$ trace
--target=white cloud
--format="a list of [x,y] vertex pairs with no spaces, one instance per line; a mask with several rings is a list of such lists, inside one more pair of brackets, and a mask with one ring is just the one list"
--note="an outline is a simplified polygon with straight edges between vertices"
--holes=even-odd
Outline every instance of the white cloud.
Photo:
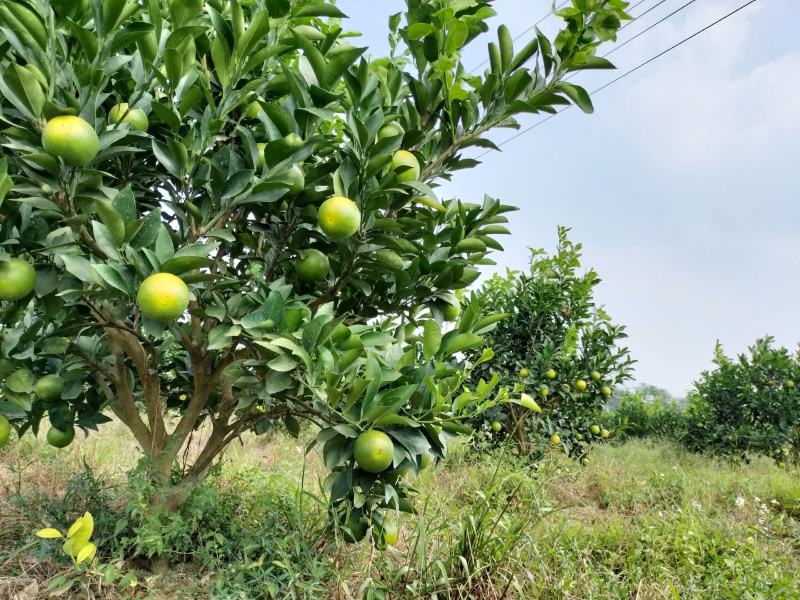
[[[766,148],[794,142],[800,133],[800,113],[796,109],[796,99],[800,94],[800,80],[795,76],[800,70],[800,52],[782,54],[753,64],[751,52],[759,37],[756,29],[759,5],[754,4],[646,68],[646,74],[628,84],[623,98],[633,116],[629,131],[651,161],[677,169],[703,169],[733,162],[744,162],[761,156]],[[703,5],[686,16],[680,24],[671,26],[649,40],[646,55],[664,48],[729,11],[736,5],[729,1]]]

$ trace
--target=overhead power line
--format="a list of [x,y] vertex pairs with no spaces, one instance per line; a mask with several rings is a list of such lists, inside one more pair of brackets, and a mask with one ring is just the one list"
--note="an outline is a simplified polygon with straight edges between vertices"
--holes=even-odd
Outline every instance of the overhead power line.
[[[631,20],[624,24],[619,28],[619,31],[622,31],[630,25],[638,21],[642,17],[651,12],[657,8],[669,0],[659,0],[655,5],[646,10],[632,18]],[[642,0],[634,5],[628,8],[627,10],[632,10],[637,7],[641,4],[647,0]]]
[[[536,28],[540,24],[560,9],[564,7],[571,0],[563,0],[561,3],[554,7],[554,9],[545,14],[532,25],[518,34],[513,39],[513,41],[517,41]],[[641,17],[668,0],[660,0],[655,6],[632,18],[632,20],[620,27],[620,31]],[[469,71],[473,73],[490,61],[488,57]],[[650,0],[640,0],[626,9],[630,11]]]
[[623,42],[615,46],[605,54],[603,56],[605,57],[615,52],[643,35],[693,4],[697,0],[690,0],[684,4],[651,25],[647,27],[635,35],[629,38]]
[[[691,40],[726,20],[750,5],[754,4],[758,0],[749,0],[733,10],[677,42],[671,46],[651,57],[641,63],[602,85],[591,92],[592,95],[596,94],[643,68],[649,64],[669,53]],[[551,114],[518,133],[499,143],[498,146],[503,146],[527,133],[548,121],[574,105],[569,105]],[[493,151],[488,150],[475,157],[479,159]]]

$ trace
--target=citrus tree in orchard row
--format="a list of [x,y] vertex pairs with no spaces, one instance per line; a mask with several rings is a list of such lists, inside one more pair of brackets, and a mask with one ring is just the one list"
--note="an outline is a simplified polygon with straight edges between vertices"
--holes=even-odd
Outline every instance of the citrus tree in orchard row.
[[787,461],[800,462],[800,391],[797,386],[800,376],[800,353],[792,354],[786,349],[774,347],[774,338],[766,337],[757,341],[744,353],[735,358],[726,356],[720,344],[716,344],[713,370],[703,372],[690,396],[687,411],[687,431],[683,439],[690,449],[724,455],[739,460],[747,460],[750,455],[757,454],[770,456],[782,467]]
[[[494,275],[476,294],[477,300],[486,310],[507,316],[487,337],[487,342],[497,355],[490,368],[500,375],[502,383],[523,394],[522,405],[495,406],[482,414],[476,422],[484,424],[484,432],[498,443],[511,434],[522,452],[538,452],[548,444],[560,448],[572,456],[585,457],[592,443],[608,438],[610,433],[599,420],[604,406],[616,386],[629,379],[633,362],[627,349],[619,344],[626,336],[624,327],[614,324],[606,312],[594,303],[594,290],[601,280],[593,270],[579,273],[582,246],[568,240],[568,230],[560,227],[556,251],[550,256],[540,249],[531,251],[531,263],[528,273],[509,272],[506,276]],[[471,374],[473,382],[487,375],[486,365],[479,365]]]
[[[0,31],[4,37],[0,84],[2,121],[0,298],[2,302],[3,431],[38,432],[43,416],[50,419],[49,442],[60,447],[71,442],[76,427],[92,430],[112,411],[130,430],[149,461],[154,515],[178,509],[228,444],[246,431],[263,432],[279,423],[297,433],[300,418],[319,424],[331,503],[357,539],[371,522],[380,530],[383,508],[409,509],[402,471],[415,471],[445,452],[444,436],[490,403],[506,400],[493,383],[467,392],[455,354],[481,347],[494,321],[474,302],[451,329],[441,325],[455,303],[453,292],[471,284],[497,244],[510,207],[488,197],[471,203],[437,197],[437,182],[477,163],[461,154],[470,147],[493,147],[483,134],[496,127],[515,127],[517,114],[547,112],[572,101],[591,111],[586,91],[562,80],[569,71],[611,66],[594,54],[599,43],[614,38],[626,5],[618,0],[581,1],[560,12],[566,24],[552,43],[539,33],[524,47],[515,48],[505,27],[489,45],[490,67],[473,75],[461,63],[461,50],[487,28],[491,2],[476,0],[409,0],[407,12],[390,17],[391,58],[367,59],[364,48],[349,45],[338,8],[330,3],[278,0],[94,0],[78,3],[21,0],[0,5]],[[178,470],[176,456],[202,422],[210,431],[193,463]],[[492,356],[486,351],[468,369]]]

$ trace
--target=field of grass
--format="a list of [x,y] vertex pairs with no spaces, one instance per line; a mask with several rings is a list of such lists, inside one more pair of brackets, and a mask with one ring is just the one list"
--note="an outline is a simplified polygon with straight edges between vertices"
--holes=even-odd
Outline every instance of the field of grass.
[[[367,541],[351,546],[323,531],[326,520],[320,489],[326,472],[313,450],[303,460],[305,443],[279,434],[268,439],[250,437],[229,449],[223,466],[191,500],[180,518],[158,526],[136,521],[136,482],[126,488],[126,472],[135,466],[139,457],[123,431],[113,424],[95,436],[60,452],[27,438],[0,451],[0,599],[27,589],[19,598],[47,597],[48,583],[71,572],[55,542],[36,539],[33,532],[47,525],[65,529],[75,517],[90,509],[98,523],[95,538],[100,549],[99,566],[66,595],[79,598],[371,598],[641,598],[699,599],[800,598],[800,478],[796,471],[778,469],[767,459],[738,467],[691,454],[664,442],[636,441],[598,448],[585,468],[554,453],[536,466],[528,466],[506,453],[480,454],[463,444],[454,444],[449,458],[424,472],[417,482],[419,515],[403,517],[400,545],[381,553]],[[121,556],[155,547],[169,554],[174,565],[166,575],[151,575],[136,558],[123,561]],[[103,570],[117,585],[106,585],[98,572]]]

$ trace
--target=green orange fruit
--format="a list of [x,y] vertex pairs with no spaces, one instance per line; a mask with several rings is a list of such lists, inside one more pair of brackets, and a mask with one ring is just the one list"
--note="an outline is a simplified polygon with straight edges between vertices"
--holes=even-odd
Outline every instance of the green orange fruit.
[[546,386],[541,386],[539,389],[539,394],[543,397],[547,397],[550,393],[550,389]]
[[149,126],[148,118],[144,110],[137,108],[129,108],[128,103],[120,103],[111,108],[108,114],[108,120],[110,124],[127,123],[132,131],[146,132]]
[[438,305],[442,313],[442,318],[446,321],[455,321],[459,316],[461,311],[460,304],[458,304],[447,302],[443,302]]
[[528,377],[530,373],[528,368],[524,367],[520,369],[519,374],[520,379],[524,379]]
[[394,446],[390,437],[382,431],[376,430],[369,430],[360,434],[357,439],[354,448],[354,455],[356,462],[361,469],[370,473],[379,473],[384,471],[392,464],[394,457]]
[[395,520],[384,517],[383,523],[381,528],[383,533],[383,539],[386,544],[392,546],[396,546],[399,540],[399,528],[398,524]]
[[610,433],[607,429],[603,428],[601,431],[601,437],[605,439],[609,438],[610,437]]
[[288,193],[292,196],[297,196],[305,189],[305,178],[303,168],[296,164],[288,168],[287,173],[290,184]]
[[561,443],[561,439],[559,433],[553,433],[550,438],[550,443],[555,446],[560,444]]
[[10,423],[6,417],[0,414],[0,448],[6,445],[10,437],[11,431],[11,427]]
[[399,172],[397,176],[400,182],[418,181],[420,174],[420,165],[415,155],[408,151],[404,150],[398,150],[393,154],[391,164],[391,169]]
[[14,257],[7,261],[0,261],[0,300],[18,300],[25,297],[34,289],[36,278],[36,273],[34,269],[28,262],[23,259]]
[[42,133],[42,145],[47,153],[61,158],[68,164],[72,166],[85,166],[92,162],[99,150],[99,139],[93,127],[86,121],[76,116],[65,115],[55,117],[47,122]]
[[499,432],[503,429],[501,423],[497,421],[493,421],[491,424],[491,430],[495,432]]
[[557,376],[557,372],[553,369],[549,369],[546,373],[546,374],[547,379],[554,380]]
[[297,331],[304,318],[310,314],[310,311],[304,307],[298,307],[296,308],[286,309],[284,314],[285,326],[286,331],[290,333]]
[[605,397],[610,397],[612,394],[612,390],[611,388],[607,386],[603,386],[601,390],[602,395]]
[[173,274],[162,272],[149,276],[140,286],[137,295],[137,304],[144,316],[155,321],[168,322],[178,319],[187,309],[190,301],[190,294],[189,289],[182,279]]
[[360,512],[352,511],[348,515],[343,524],[342,535],[346,542],[351,543],[356,543],[362,540],[366,535],[368,527],[368,523],[364,517]]
[[49,430],[47,434],[47,442],[52,446],[58,448],[64,448],[70,444],[74,440],[75,434],[74,428],[70,426],[68,429],[64,430],[59,429],[53,426]]
[[587,383],[584,379],[580,379],[576,381],[576,387],[578,391],[585,391],[587,387]]
[[395,122],[390,122],[382,127],[378,132],[377,137],[378,142],[386,138],[395,137],[405,134],[404,130],[400,124]]
[[299,279],[309,282],[315,282],[325,279],[330,269],[328,257],[321,251],[312,248],[305,250],[301,259],[296,263],[295,270]]
[[341,323],[335,327],[331,334],[331,340],[336,344],[340,344],[347,340],[351,336],[351,332],[349,328],[345,324]]
[[341,350],[355,350],[363,348],[363,342],[359,335],[355,335],[351,333],[351,335],[349,336],[340,343]]
[[358,231],[361,221],[361,214],[356,204],[348,198],[341,196],[333,196],[323,202],[318,211],[318,223],[322,231],[329,237],[335,239],[343,239],[352,236]]
[[64,381],[59,375],[50,374],[42,377],[37,380],[34,387],[34,391],[38,399],[47,402],[55,401],[61,398],[64,386]]
[[601,428],[597,425],[592,425],[590,428],[591,433],[594,435],[599,435],[601,432]]
[[785,384],[787,388],[791,389],[795,388],[795,381],[791,380],[787,380]]
[[591,372],[591,379],[595,382],[599,382],[602,378],[602,374],[598,371],[595,370]]

